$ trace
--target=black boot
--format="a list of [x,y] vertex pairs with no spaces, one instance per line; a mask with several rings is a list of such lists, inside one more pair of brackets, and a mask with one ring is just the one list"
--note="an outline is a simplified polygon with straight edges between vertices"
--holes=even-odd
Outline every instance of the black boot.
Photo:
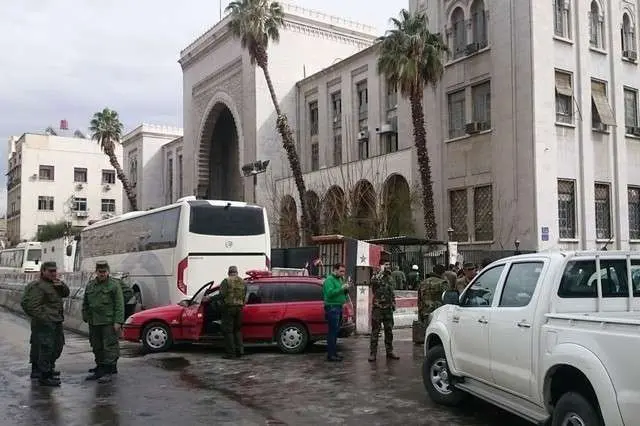
[[105,375],[105,371],[104,366],[100,365],[98,365],[90,375],[85,378],[85,380],[90,381],[94,381],[99,379],[103,376]]
[[36,379],[40,378],[41,375],[39,370],[35,364],[32,364],[30,378],[32,379]]
[[56,387],[61,386],[61,382],[59,378],[54,378],[52,374],[50,373],[42,373],[40,379],[39,377],[38,382],[41,386]]
[[97,365],[96,367],[94,367],[88,370],[89,373],[95,373],[97,371],[98,367]]
[[115,365],[107,365],[109,366],[104,366],[103,372],[104,374],[100,377],[97,380],[97,382],[102,384],[111,382],[112,380],[112,375],[117,369]]

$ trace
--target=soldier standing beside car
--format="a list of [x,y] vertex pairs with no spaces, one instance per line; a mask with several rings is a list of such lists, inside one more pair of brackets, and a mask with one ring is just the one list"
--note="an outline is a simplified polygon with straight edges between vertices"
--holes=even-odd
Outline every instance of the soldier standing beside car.
[[373,294],[372,311],[372,328],[370,340],[370,351],[369,362],[376,362],[379,336],[382,328],[384,328],[384,340],[387,358],[395,360],[400,359],[393,351],[393,329],[394,323],[393,314],[396,308],[394,285],[389,268],[384,268],[381,274],[374,276],[371,281],[371,289]]
[[117,374],[117,362],[120,354],[119,341],[119,335],[124,319],[124,301],[121,286],[119,281],[109,276],[109,264],[105,261],[98,261],[96,265],[96,278],[90,281],[85,290],[82,310],[83,320],[89,324],[89,339],[95,358],[96,366],[86,380],[96,380],[100,383],[110,382],[113,374]]
[[220,288],[220,292],[222,299],[222,314],[221,329],[223,333],[226,353],[223,358],[229,359],[242,357],[244,353],[242,334],[242,313],[245,302],[246,290],[246,286],[244,280],[238,276],[238,271],[236,266],[230,266],[228,270],[228,277],[221,282]]
[[450,282],[444,277],[445,271],[445,266],[438,264],[433,267],[433,273],[429,274],[426,279],[421,282],[418,291],[418,298],[417,302],[418,306],[418,313],[419,321],[423,323],[426,327],[428,325],[429,315],[439,307],[442,306],[442,293],[450,289]]
[[41,269],[41,275],[39,280],[29,283],[22,298],[21,305],[25,313],[30,317],[32,334],[31,339],[32,346],[30,356],[35,363],[32,367],[31,378],[38,378],[40,384],[44,386],[60,386],[59,372],[55,371],[55,362],[60,357],[65,342],[62,324],[64,319],[63,306],[63,298],[69,296],[70,292],[68,286],[57,278],[57,266],[55,262],[43,262]]

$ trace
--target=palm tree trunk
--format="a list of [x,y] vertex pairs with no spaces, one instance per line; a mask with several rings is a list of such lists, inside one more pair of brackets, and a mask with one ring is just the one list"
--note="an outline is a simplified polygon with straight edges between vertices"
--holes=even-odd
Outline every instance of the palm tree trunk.
[[425,229],[425,234],[428,239],[435,239],[437,234],[435,218],[433,193],[430,161],[426,144],[426,136],[422,98],[422,91],[418,90],[410,95],[411,110],[413,125],[413,132],[414,136],[421,181],[422,191],[423,217]]
[[112,166],[115,169],[117,177],[121,182],[126,195],[130,203],[132,211],[137,211],[137,205],[136,194],[133,189],[130,182],[124,173],[122,169],[114,152],[108,152],[107,155]]
[[257,59],[258,66],[262,69],[272,100],[277,116],[277,128],[282,138],[283,147],[287,155],[299,197],[301,209],[301,226],[305,243],[309,245],[312,234],[309,229],[310,219],[306,201],[306,190],[298,154],[296,150],[294,137],[286,116],[280,109],[268,68],[265,51],[264,55],[259,55]]

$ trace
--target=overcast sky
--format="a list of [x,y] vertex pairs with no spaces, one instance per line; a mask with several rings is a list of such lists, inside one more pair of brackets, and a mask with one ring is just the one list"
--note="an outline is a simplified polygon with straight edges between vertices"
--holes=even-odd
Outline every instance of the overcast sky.
[[[6,141],[10,135],[18,135],[31,131],[42,131],[49,125],[57,127],[61,119],[67,119],[71,129],[86,130],[90,118],[94,112],[108,106],[118,111],[127,130],[143,122],[182,126],[181,70],[177,62],[180,50],[219,20],[219,0],[111,0],[99,1],[77,0],[22,0],[17,1],[0,1],[0,15],[3,21],[0,33],[0,71],[0,140],[3,144],[0,154],[3,189],[6,164]],[[371,25],[383,32],[390,16],[395,16],[401,7],[407,7],[407,1],[365,0],[297,0],[295,4]],[[221,0],[223,9],[229,1]]]

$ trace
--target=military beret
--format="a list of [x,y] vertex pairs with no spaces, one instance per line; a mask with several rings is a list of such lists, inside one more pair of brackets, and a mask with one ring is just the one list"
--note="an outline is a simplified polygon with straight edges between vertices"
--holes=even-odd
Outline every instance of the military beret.
[[238,272],[238,270],[236,266],[230,266],[228,269],[228,274],[237,274]]
[[96,270],[110,270],[109,265],[107,261],[97,261],[96,264]]
[[55,261],[46,261],[42,263],[41,268],[44,269],[57,269],[57,265]]

